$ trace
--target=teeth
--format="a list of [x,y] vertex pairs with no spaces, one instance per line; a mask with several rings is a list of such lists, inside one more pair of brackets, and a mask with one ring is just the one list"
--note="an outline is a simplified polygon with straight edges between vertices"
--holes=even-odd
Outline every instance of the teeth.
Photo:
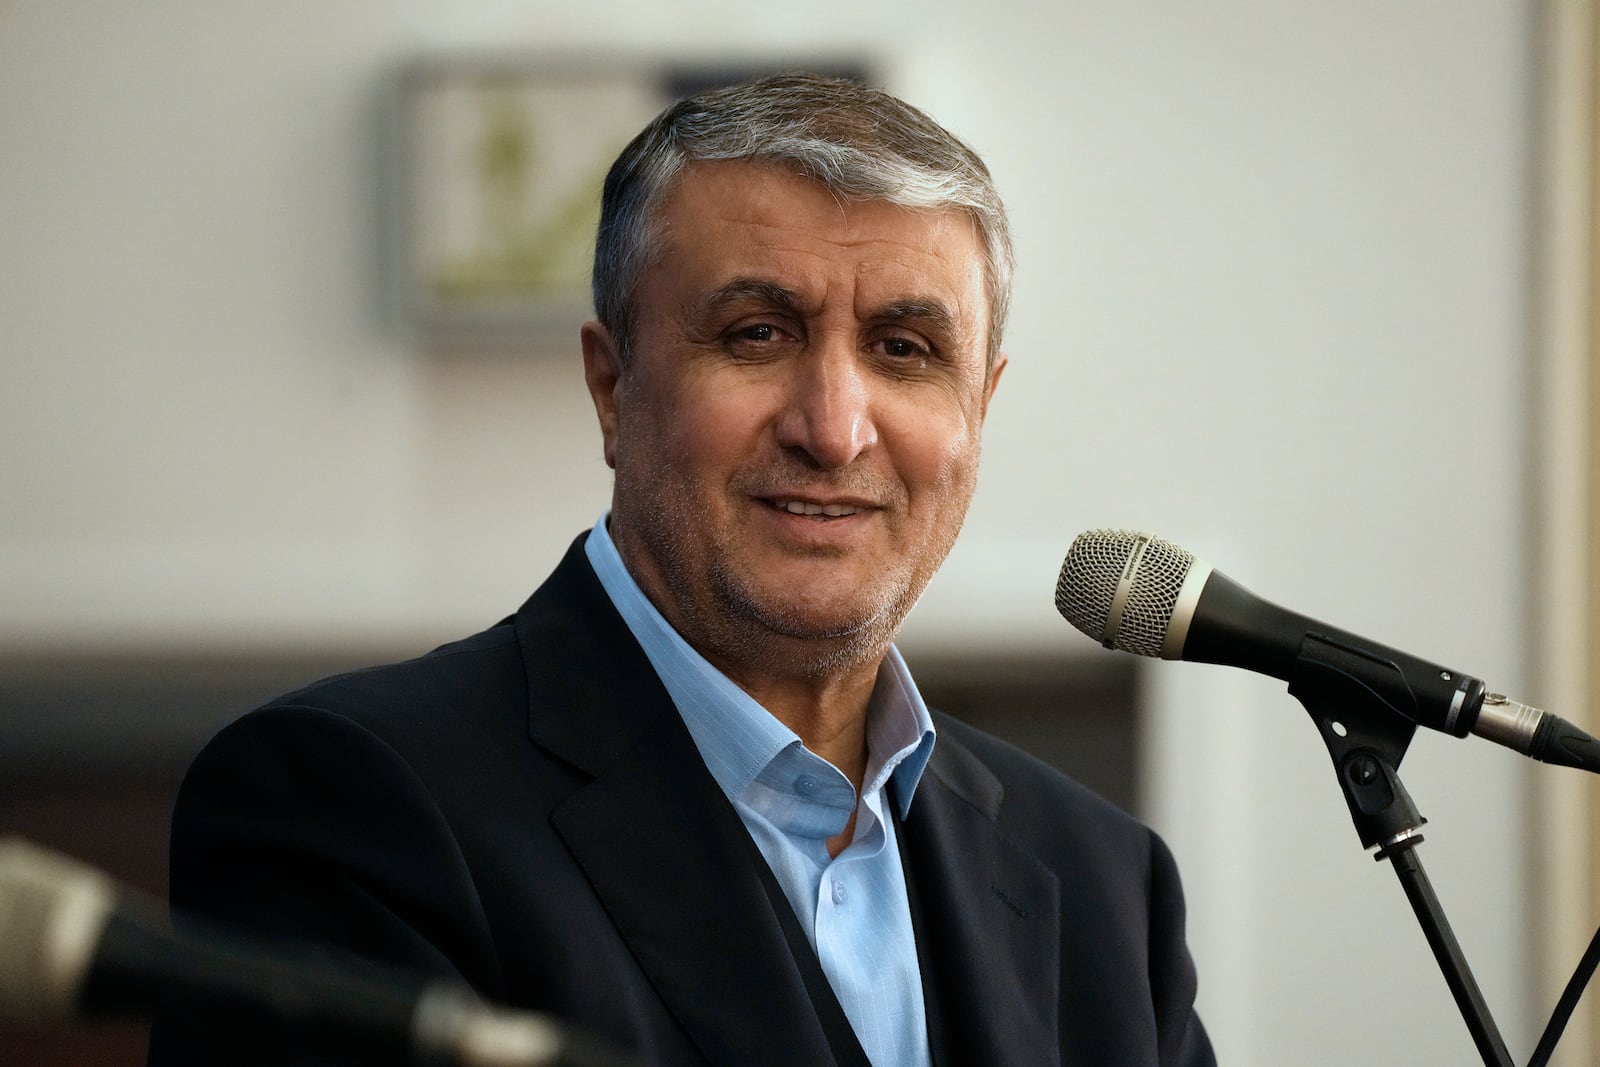
[[794,501],[779,501],[775,504],[781,509],[797,515],[823,515],[831,517],[837,517],[851,515],[858,513],[860,509],[852,506],[837,504],[829,504],[823,505],[810,502]]

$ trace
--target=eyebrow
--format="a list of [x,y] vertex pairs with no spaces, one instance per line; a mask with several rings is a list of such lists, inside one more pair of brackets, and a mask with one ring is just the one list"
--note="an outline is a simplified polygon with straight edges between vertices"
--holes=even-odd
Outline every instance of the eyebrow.
[[872,318],[882,321],[895,322],[910,321],[925,325],[935,331],[950,335],[957,333],[957,319],[945,303],[936,299],[913,299],[894,302],[876,312]]
[[718,288],[704,301],[707,309],[715,309],[731,304],[754,300],[797,314],[804,312],[804,305],[798,292],[769,281],[752,277],[739,277]]
[[[705,301],[706,308],[714,309],[750,299],[800,315],[806,311],[806,305],[797,291],[767,280],[754,277],[738,277],[715,290]],[[957,318],[945,302],[932,298],[912,298],[893,302],[873,312],[869,317],[879,322],[910,322],[923,324],[933,330],[953,335],[957,329]]]

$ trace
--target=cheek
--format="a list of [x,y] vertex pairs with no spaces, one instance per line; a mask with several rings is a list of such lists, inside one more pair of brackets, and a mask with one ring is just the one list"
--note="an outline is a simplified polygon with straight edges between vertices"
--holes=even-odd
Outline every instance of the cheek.
[[631,411],[641,432],[633,434],[628,446],[639,464],[659,472],[674,472],[671,478],[681,488],[722,482],[733,470],[759,456],[764,421],[754,398],[731,389],[706,388],[655,394],[647,405],[639,405]]
[[943,455],[940,470],[941,493],[945,509],[963,516],[975,489],[979,457],[979,445],[975,436],[963,439],[960,447],[951,449]]
[[901,428],[895,439],[899,445],[894,449],[898,473],[912,495],[932,494],[937,497],[932,506],[957,502],[943,499],[953,494],[968,492],[975,477],[979,454],[979,442],[976,423],[954,410],[936,412],[925,405],[910,413],[915,418],[901,423]]
[[700,396],[698,402],[682,409],[676,435],[686,458],[691,458],[709,467],[735,467],[758,456],[767,420],[762,414],[762,407],[756,399],[732,390],[727,390]]

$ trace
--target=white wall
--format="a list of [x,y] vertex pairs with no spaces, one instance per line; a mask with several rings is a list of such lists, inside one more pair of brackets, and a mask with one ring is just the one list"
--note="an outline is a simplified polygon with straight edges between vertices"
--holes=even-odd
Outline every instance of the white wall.
[[[395,63],[429,49],[478,48],[800,56],[835,47],[880,58],[891,85],[969,138],[991,163],[1014,214],[1020,261],[1008,370],[990,420],[983,484],[963,541],[911,621],[906,645],[1017,644],[1097,655],[1049,606],[1055,571],[1073,533],[1097,525],[1142,526],[1189,545],[1263,595],[1539,699],[1523,660],[1527,237],[1532,89],[1527,11],[1509,0],[1447,2],[1188,0],[766,5],[612,3],[601,17],[549,3],[13,1],[0,9],[0,647],[199,646],[317,641],[430,643],[488,622],[515,606],[609,494],[573,345],[515,356],[429,357],[378,323],[376,85]],[[1178,850],[1189,885],[1203,1005],[1225,1064],[1472,1063],[1475,1054],[1392,875],[1362,855],[1314,733],[1280,684],[1211,667],[1153,665],[1149,814]],[[1519,1061],[1538,1031],[1520,917],[1536,896],[1525,883],[1523,767],[1496,748],[1429,735],[1414,744],[1405,779],[1432,825],[1422,855]]]

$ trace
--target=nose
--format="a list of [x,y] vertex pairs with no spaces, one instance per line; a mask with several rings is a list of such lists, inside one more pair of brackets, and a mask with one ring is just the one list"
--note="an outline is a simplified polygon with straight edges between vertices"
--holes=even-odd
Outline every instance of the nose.
[[819,469],[830,470],[844,468],[877,443],[877,431],[872,416],[872,394],[870,377],[851,341],[840,339],[814,345],[790,365],[783,406],[776,424],[779,445],[803,454]]

